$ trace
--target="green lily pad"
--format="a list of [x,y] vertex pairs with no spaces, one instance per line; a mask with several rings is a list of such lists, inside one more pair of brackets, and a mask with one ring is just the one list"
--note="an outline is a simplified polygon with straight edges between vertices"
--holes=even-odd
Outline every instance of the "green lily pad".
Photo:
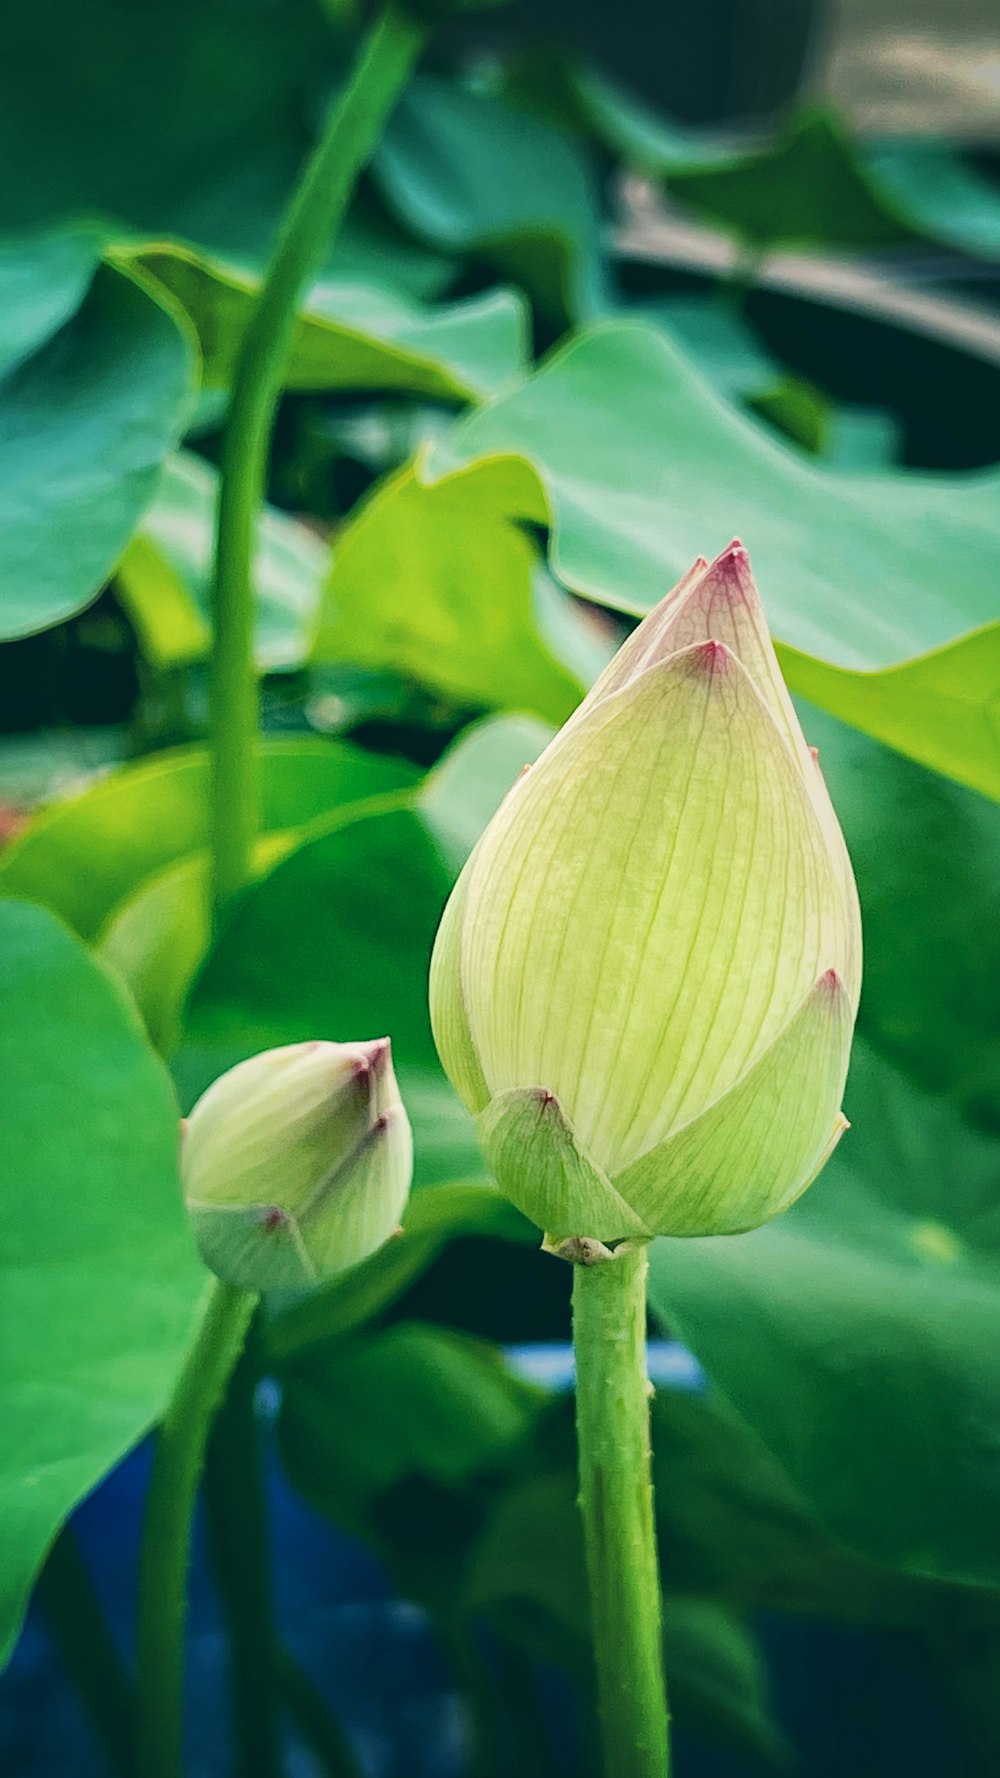
[[709,154],[701,167],[690,165],[688,155],[672,167],[664,164],[660,170],[673,194],[701,215],[731,230],[758,252],[782,245],[828,249],[867,250],[912,245],[923,237],[875,181],[836,115],[817,106],[798,113],[779,140],[757,151]]
[[[537,550],[523,528],[511,521],[510,465],[481,463],[430,488],[421,483],[412,464],[381,484],[339,534],[326,583],[314,659],[400,673],[464,707],[524,709],[556,722],[566,720],[602,663],[595,644],[587,658],[587,639],[564,593],[555,587],[542,591]],[[549,619],[557,612],[566,630],[555,638]]]
[[194,1328],[196,1305],[205,1280],[187,1227],[177,1174],[177,1110],[167,1075],[143,1041],[134,1012],[113,980],[50,913],[25,903],[0,903],[0,932],[5,990],[0,1015],[0,1055],[4,1080],[6,1175],[0,1265],[4,1311],[4,1362],[0,1396],[5,1431],[0,1469],[2,1548],[0,1603],[0,1650],[9,1652],[35,1575],[62,1520],[160,1414]]
[[[279,17],[264,9],[233,10],[222,0],[155,0],[135,8],[117,0],[90,0],[84,13],[70,0],[43,0],[9,18],[0,83],[0,150],[6,164],[20,169],[1,195],[4,226],[19,228],[81,215],[119,218],[134,230],[176,232],[223,245],[263,245],[306,142],[300,112],[305,69],[318,70],[331,43],[330,27],[309,0],[290,0]],[[219,69],[239,68],[239,80],[220,80]]]
[[921,238],[989,259],[1000,255],[1000,190],[947,144],[929,139],[891,140],[867,146],[854,142],[836,114],[820,106],[809,106],[792,119],[777,140],[763,147],[731,146],[700,131],[669,120],[597,68],[558,52],[523,59],[509,85],[530,105],[583,137],[588,137],[651,178],[661,178],[682,200],[755,246],[766,248],[781,242],[848,251],[912,245]]
[[[204,850],[208,840],[208,756],[204,748],[190,747],[159,755],[115,771],[80,794],[57,801],[33,819],[15,841],[0,853],[0,893],[31,898],[52,908],[84,937],[94,938],[114,909],[147,879],[177,861]],[[414,783],[415,771],[396,759],[366,754],[342,742],[313,739],[268,740],[262,744],[262,826],[265,836],[299,828],[344,802],[403,788]]]
[[0,366],[7,367],[39,348],[73,316],[82,303],[100,260],[100,246],[95,232],[85,229],[65,228],[0,242]]
[[372,173],[381,195],[402,224],[438,248],[481,257],[525,287],[546,317],[557,325],[592,318],[608,306],[598,247],[598,217],[586,161],[573,140],[542,120],[490,94],[476,92],[425,74],[414,81],[397,108],[373,162]]
[[[134,622],[144,657],[157,668],[165,669],[198,660],[207,655],[210,639],[210,589],[219,476],[212,466],[188,452],[172,455],[164,465],[155,498],[119,564],[116,575],[117,594]],[[260,671],[285,670],[301,665],[308,652],[318,615],[320,586],[327,562],[327,548],[308,528],[275,509],[265,507],[259,522],[255,572],[256,618],[255,655]]]
[[975,171],[956,150],[937,140],[889,141],[869,149],[863,157],[866,168],[881,190],[933,240],[985,259],[1000,259],[1000,187]]
[[[285,385],[292,390],[377,389],[402,390],[450,401],[479,400],[498,393],[522,372],[528,350],[525,305],[517,293],[505,289],[431,309],[379,285],[331,279],[315,284],[303,304],[286,371]],[[142,248],[135,262],[183,306],[197,332],[204,357],[206,383],[212,387],[227,387],[259,284],[237,268],[176,245]]]
[[[102,589],[155,492],[163,460],[177,442],[193,398],[194,357],[190,341],[173,316],[141,286],[109,265],[98,269],[78,310],[66,314],[82,276],[88,249],[77,242],[66,250],[70,259],[48,280],[41,312],[57,328],[8,366],[0,381],[0,400],[5,416],[0,459],[0,640],[20,637],[54,625],[84,608]],[[38,243],[27,241],[22,273],[29,278],[39,263]],[[7,271],[12,272],[12,250],[7,251]]]
[[1000,556],[1000,474],[849,473],[828,469],[784,445],[714,395],[670,341],[649,326],[609,324],[577,337],[516,392],[460,422],[429,458],[427,479],[439,479],[483,457],[517,458],[523,473],[511,477],[512,515],[551,526],[550,560],[558,577],[574,591],[634,614],[653,606],[699,553],[711,556],[736,532],[748,546],[790,686],[825,708],[927,764],[1000,798],[997,700],[1000,693],[1000,624],[997,620],[996,563]]

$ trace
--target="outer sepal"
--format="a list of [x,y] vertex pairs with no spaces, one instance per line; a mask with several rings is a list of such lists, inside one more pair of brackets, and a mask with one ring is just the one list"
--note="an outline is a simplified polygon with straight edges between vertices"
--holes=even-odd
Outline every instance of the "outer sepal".
[[545,1089],[523,1088],[501,1092],[477,1118],[477,1133],[502,1190],[523,1213],[545,1232],[550,1245],[577,1236],[604,1243],[632,1235],[647,1236],[651,1233],[581,1146],[556,1097]]

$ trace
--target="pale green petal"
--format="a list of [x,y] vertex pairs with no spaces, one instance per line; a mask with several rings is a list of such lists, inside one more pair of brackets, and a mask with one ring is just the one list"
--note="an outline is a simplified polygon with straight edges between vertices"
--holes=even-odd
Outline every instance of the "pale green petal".
[[820,974],[849,953],[851,917],[802,773],[747,674],[726,648],[707,644],[672,657],[603,700],[563,731],[513,790],[481,841],[470,869],[461,953],[468,1022],[485,1080],[494,1094],[513,1086],[544,1086],[561,1099],[588,1154],[613,1175],[732,1086],[780,1032]]
[[848,928],[850,942],[845,955],[831,959],[842,975],[856,1011],[861,979],[860,918],[853,875],[842,834],[813,751],[809,748],[779,666],[745,548],[735,539],[709,566],[702,557],[631,635],[590,693],[589,702],[605,696],[675,652],[712,639],[726,644],[742,663],[771,712],[800,767],[823,830],[834,865],[853,916]]
[[297,1217],[303,1244],[316,1273],[322,1277],[334,1276],[367,1258],[399,1229],[412,1175],[412,1135],[404,1108],[398,1101],[381,1114],[364,1149],[323,1185]]
[[832,971],[820,979],[802,1007],[768,1051],[729,1092],[696,1119],[634,1162],[616,1181],[617,1187],[657,1233],[677,1235],[727,1234],[754,1228],[785,1208],[810,1184],[845,1126],[839,1111],[852,1038],[853,1012],[848,994]]
[[446,906],[435,940],[430,966],[429,1003],[433,1037],[443,1066],[452,1084],[469,1111],[475,1114],[489,1102],[490,1094],[483,1075],[469,1026],[462,977],[462,925],[465,913],[472,859],[464,868]]
[[808,746],[777,660],[746,550],[735,540],[703,573],[688,585],[681,600],[674,606],[664,639],[676,650],[713,638],[726,644],[740,660],[773,714],[801,768],[852,917],[848,924],[849,943],[845,954],[832,959],[843,979],[856,1012],[861,980],[861,931],[856,886],[842,833],[813,749]]
[[712,639],[725,643],[743,664],[806,775],[811,763],[808,748],[779,667],[745,548],[736,540],[689,586],[674,612],[666,638],[673,651]]
[[517,1089],[499,1094],[477,1118],[477,1132],[501,1188],[517,1207],[555,1242],[574,1236],[605,1242],[650,1232],[581,1147],[557,1099],[543,1089]]
[[331,1162],[354,1150],[369,1126],[371,1084],[365,1061],[370,1045],[314,1042],[286,1045],[252,1056],[221,1075],[199,1099],[187,1121],[183,1147],[183,1179],[186,1198],[221,1207],[266,1204],[277,1191],[284,1211],[297,1213]]
[[629,635],[595,682],[572,720],[576,720],[580,713],[638,677],[641,672],[679,651],[683,644],[672,640],[674,625],[690,591],[710,567],[705,557],[698,557],[682,577]]

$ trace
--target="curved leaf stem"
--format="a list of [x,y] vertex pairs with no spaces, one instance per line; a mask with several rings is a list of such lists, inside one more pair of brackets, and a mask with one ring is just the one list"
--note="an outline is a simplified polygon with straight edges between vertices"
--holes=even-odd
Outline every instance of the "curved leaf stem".
[[357,183],[425,41],[428,27],[393,3],[386,6],[362,46],[351,79],[336,103],[285,213],[275,249],[239,350],[223,445],[212,588],[213,642],[210,670],[211,811],[212,891],[216,921],[248,880],[259,815],[257,740],[259,699],[253,652],[253,555],[256,526],[265,491],[269,447],[299,300],[329,250]]

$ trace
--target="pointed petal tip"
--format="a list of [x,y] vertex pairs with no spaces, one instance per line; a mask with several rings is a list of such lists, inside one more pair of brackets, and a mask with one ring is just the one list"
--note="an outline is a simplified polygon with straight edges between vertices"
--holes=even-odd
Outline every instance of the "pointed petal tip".
[[376,1076],[384,1072],[391,1060],[391,1039],[387,1036],[369,1042],[365,1047],[367,1065]]
[[726,596],[731,602],[741,602],[756,596],[756,589],[748,553],[741,541],[734,538],[708,567],[705,578],[711,584],[716,597]]
[[692,667],[697,674],[702,675],[713,681],[727,674],[734,660],[731,650],[722,642],[713,637],[702,643],[694,645],[688,652]]
[[266,1208],[261,1215],[260,1225],[264,1232],[274,1234],[287,1229],[292,1225],[292,1217],[279,1206],[273,1205]]
[[828,1008],[838,1016],[850,1008],[850,998],[842,973],[832,966],[826,970],[818,979],[812,992],[813,1001],[820,1006]]
[[557,1096],[547,1088],[539,1087],[529,1089],[529,1095],[535,1102],[541,1115],[561,1115],[561,1107]]

